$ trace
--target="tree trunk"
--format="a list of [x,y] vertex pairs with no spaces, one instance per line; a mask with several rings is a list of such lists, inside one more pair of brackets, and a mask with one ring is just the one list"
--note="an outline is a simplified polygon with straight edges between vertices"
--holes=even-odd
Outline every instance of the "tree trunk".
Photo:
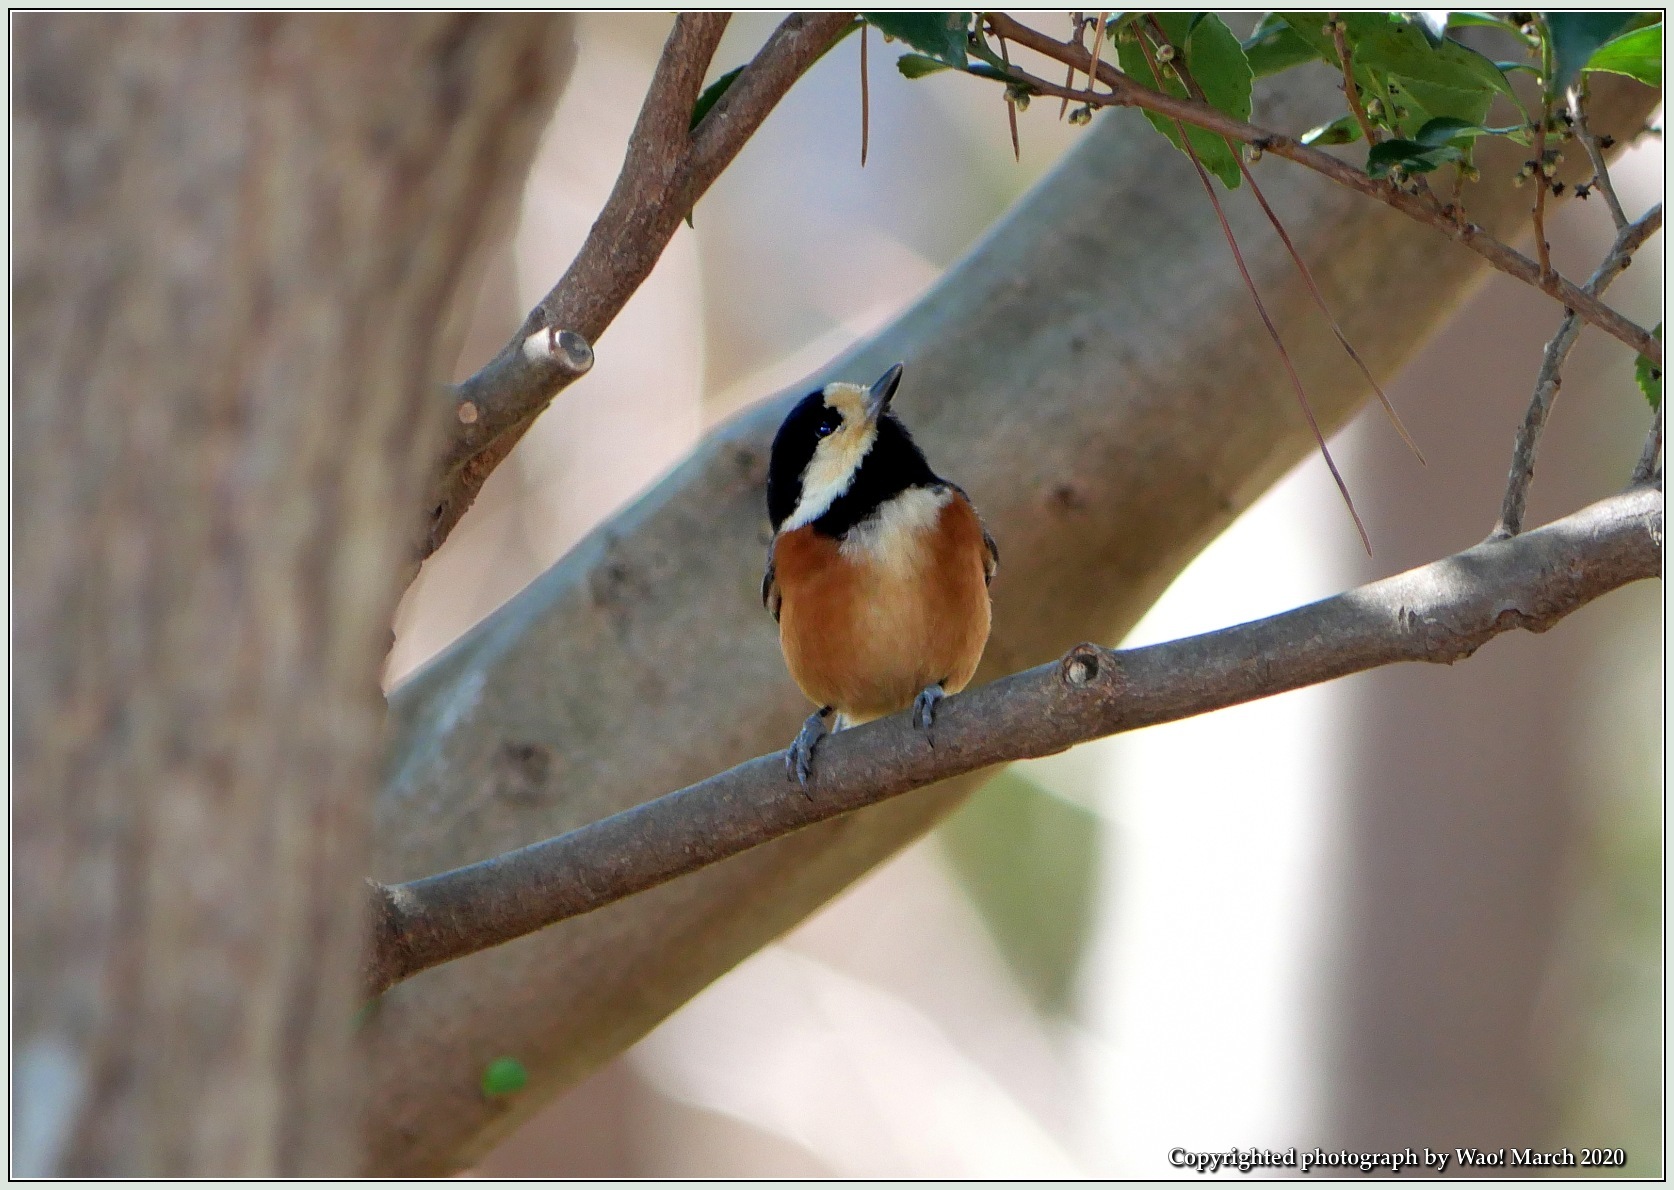
[[14,739],[14,1171],[23,1174],[234,1175],[343,1173],[356,1162],[359,1073],[349,1045],[362,925],[355,911],[384,728],[378,680],[400,568],[421,526],[420,501],[447,407],[435,387],[452,358],[485,245],[507,218],[568,62],[569,24],[553,17],[416,16],[33,15],[16,18],[14,30]]
[[[667,480],[596,533],[392,695],[392,758],[377,818],[378,879],[405,880],[485,857],[600,818],[787,743],[809,708],[785,673],[772,623],[756,596],[767,537],[762,491],[768,443],[788,401],[824,379],[873,377],[898,358],[908,364],[897,406],[940,471],[967,486],[1001,544],[994,634],[978,681],[1045,661],[1080,639],[1117,640],[1196,552],[1314,445],[1193,172],[1134,112],[1101,116],[1077,150],[919,304],[871,343],[718,430]],[[551,1097],[635,1040],[704,986],[936,822],[978,779],[946,783],[799,833],[596,912],[417,977],[386,994],[365,1032],[375,1082],[368,1168],[381,1174],[447,1171],[470,1161]],[[1271,158],[1256,171],[1348,332],[1376,371],[1387,376],[1483,275],[1480,257],[1380,205]],[[1344,423],[1368,394],[1248,194],[1224,198],[1255,276],[1328,430]],[[1262,121],[1301,130],[1340,109],[1341,95],[1316,75],[1264,88]],[[1471,218],[1503,237],[1527,222],[1529,192],[1483,182],[1469,193]],[[1624,137],[1656,102],[1650,91],[1599,78],[1596,126]],[[530,1070],[529,1091],[489,1102],[478,1091],[484,1065],[510,1055]],[[1483,176],[1508,180],[1518,161],[1488,149]]]

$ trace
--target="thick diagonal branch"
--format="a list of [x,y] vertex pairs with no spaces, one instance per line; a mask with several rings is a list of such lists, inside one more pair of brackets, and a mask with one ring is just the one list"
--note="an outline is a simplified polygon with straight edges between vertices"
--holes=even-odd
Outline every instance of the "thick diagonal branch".
[[1630,582],[1660,575],[1664,507],[1660,491],[1639,487],[1518,538],[1486,542],[1460,554],[1283,614],[1202,635],[1122,652],[1081,644],[1058,661],[1013,675],[943,703],[930,741],[902,715],[833,736],[822,745],[811,798],[786,781],[783,752],[763,757],[567,834],[449,872],[395,886],[373,885],[375,926],[366,984],[376,993],[423,969],[486,949],[689,873],[793,831],[941,780],[1000,763],[1050,754],[1091,739],[1188,717],[1401,661],[1453,663],[1514,627],[1540,632],[1595,598]]
[[[1068,90],[1020,71],[1012,72],[1042,93],[1073,98],[1096,106],[1133,106],[1161,114],[1256,147],[1309,168],[1335,182],[1380,201],[1433,228],[1471,249],[1499,270],[1551,295],[1589,322],[1661,365],[1661,344],[1651,334],[1554,271],[1547,275],[1538,264],[1472,223],[1458,223],[1431,200],[1370,178],[1366,173],[1296,139],[1240,121],[1194,99],[1179,98],[1140,85],[1106,62],[1096,65],[1098,79],[1111,87],[1110,94]],[[997,34],[1082,71],[1093,67],[1092,56],[1074,44],[1060,42],[999,12],[989,15]]]
[[689,121],[712,56],[729,19],[725,13],[686,13],[676,20],[629,143],[627,156],[609,200],[565,275],[530,313],[509,344],[451,394],[458,410],[443,466],[428,504],[428,527],[419,551],[422,558],[437,550],[472,503],[487,478],[546,406],[591,365],[591,347],[651,272],[680,223],[795,82],[852,22],[853,13],[796,13],[787,18],[694,130]]
[[[1515,536],[1521,531],[1539,440],[1562,381],[1562,369],[1583,325],[1575,310],[1567,310],[1557,332],[1546,346],[1531,401],[1516,436],[1512,463],[1498,523],[1493,531],[1493,537]],[[1612,247],[1587,284],[1587,293],[1600,295],[1631,262],[1633,254],[1662,226],[1662,206],[1660,202],[1634,223],[1621,229]]]

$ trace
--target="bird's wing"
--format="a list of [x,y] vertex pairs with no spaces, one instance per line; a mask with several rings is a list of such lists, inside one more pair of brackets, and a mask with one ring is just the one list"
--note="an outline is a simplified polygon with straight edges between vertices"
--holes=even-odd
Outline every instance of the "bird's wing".
[[761,598],[764,606],[770,613],[776,622],[780,619],[781,597],[777,582],[774,555],[774,545],[769,545],[766,568],[761,585]]
[[945,484],[965,500],[977,517],[978,523],[981,528],[985,549],[984,568],[985,584],[990,586],[997,571],[999,562],[999,553],[996,542],[988,531],[980,513],[976,509],[968,494],[959,485],[943,480]]

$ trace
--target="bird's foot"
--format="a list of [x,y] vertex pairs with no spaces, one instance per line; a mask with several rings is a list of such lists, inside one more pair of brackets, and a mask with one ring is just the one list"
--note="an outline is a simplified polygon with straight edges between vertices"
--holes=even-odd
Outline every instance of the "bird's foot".
[[811,775],[815,748],[828,732],[823,718],[831,712],[832,707],[823,707],[808,717],[786,754],[787,777],[797,781],[805,795],[811,796],[808,788]]
[[925,732],[934,747],[932,730],[937,706],[945,698],[945,691],[942,683],[935,683],[925,688],[914,700],[912,720],[914,726]]

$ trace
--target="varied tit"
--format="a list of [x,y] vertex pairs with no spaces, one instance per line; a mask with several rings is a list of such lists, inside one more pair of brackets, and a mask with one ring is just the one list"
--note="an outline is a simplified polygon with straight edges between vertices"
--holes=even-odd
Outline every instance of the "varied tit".
[[904,369],[896,363],[871,387],[836,382],[806,396],[789,413],[773,440],[767,485],[768,510],[774,534],[762,587],[763,602],[779,623],[782,650],[793,680],[820,709],[810,716],[786,755],[789,772],[806,790],[815,748],[826,731],[824,718],[835,710],[838,730],[914,707],[914,723],[928,733],[940,698],[964,688],[976,670],[990,630],[989,585],[997,565],[997,550],[963,489],[936,475],[890,406]]

